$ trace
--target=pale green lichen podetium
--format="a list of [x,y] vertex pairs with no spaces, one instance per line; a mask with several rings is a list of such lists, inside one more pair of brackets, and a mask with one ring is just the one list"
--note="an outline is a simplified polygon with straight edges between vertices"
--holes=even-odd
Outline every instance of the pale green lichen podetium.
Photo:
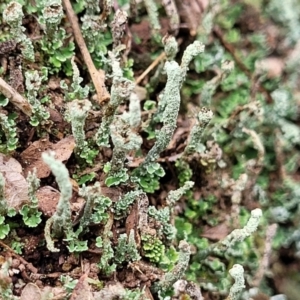
[[236,229],[231,232],[228,236],[226,236],[224,240],[220,241],[217,243],[212,245],[206,249],[201,251],[197,254],[197,258],[200,260],[204,259],[209,255],[213,253],[217,254],[221,251],[223,252],[227,250],[228,248],[233,247],[236,242],[241,242],[251,235],[257,230],[259,223],[260,220],[262,216],[262,212],[261,209],[257,208],[251,211],[251,216],[246,225],[241,229]]
[[210,80],[206,82],[202,88],[202,90],[200,96],[200,105],[210,107],[211,105],[211,101],[214,94],[221,82],[233,71],[234,67],[234,62],[232,61],[227,60],[223,62],[222,61],[221,70],[217,70],[217,75]]
[[112,204],[110,199],[108,197],[104,197],[101,190],[100,183],[96,182],[94,185],[88,186],[83,185],[79,190],[79,195],[85,199],[86,201],[83,214],[80,220],[80,232],[86,232],[90,229],[87,227],[93,224],[98,224],[102,222],[106,222],[108,218],[108,213],[106,212]]
[[237,264],[236,264],[229,270],[229,274],[234,278],[235,282],[231,288],[228,296],[225,300],[238,300],[241,292],[245,287],[244,270],[244,269],[241,265]]
[[40,216],[43,214],[38,209],[38,199],[36,195],[36,193],[40,186],[40,181],[36,174],[36,170],[35,167],[33,173],[29,172],[27,177],[26,180],[28,184],[28,191],[29,203],[23,205],[19,213],[23,216],[23,220],[25,224],[29,227],[35,227],[42,221]]
[[142,196],[146,196],[144,192],[140,190],[135,190],[137,191],[130,191],[120,197],[119,197],[118,201],[115,202],[114,209],[114,218],[116,219],[120,219],[126,216],[127,216],[127,212],[132,204],[138,199]]
[[[154,145],[150,150],[147,155],[144,161],[139,168],[142,173],[146,173],[146,169],[149,164],[156,161],[159,157],[160,153],[166,149],[171,140],[177,125],[177,119],[181,100],[180,95],[180,89],[184,80],[185,79],[189,64],[194,57],[204,51],[204,46],[200,41],[195,41],[194,43],[188,46],[183,55],[181,66],[179,66],[177,62],[173,61],[167,61],[165,64],[165,70],[167,74],[167,81],[162,100],[166,105],[164,110],[162,119],[163,121],[163,126],[158,134],[157,139]],[[164,48],[167,48],[168,44],[167,42]],[[172,42],[172,39],[169,40]]]
[[128,123],[119,117],[115,117],[114,121],[110,127],[111,136],[114,146],[112,159],[110,163],[110,169],[107,178],[105,182],[109,186],[113,184],[118,184],[121,182],[125,182],[129,179],[129,175],[127,173],[127,168],[124,167],[126,156],[129,152],[139,149],[142,143],[142,138],[133,131],[131,129]]
[[161,27],[158,16],[158,9],[156,4],[154,0],[144,0],[144,4],[146,8],[149,18],[150,23],[156,37],[158,35],[161,28]]
[[5,22],[9,25],[11,29],[10,33],[11,33],[12,37],[17,43],[21,43],[22,45],[22,53],[24,58],[30,60],[30,61],[34,61],[34,49],[30,39],[23,33],[25,29],[22,25],[22,20],[24,16],[22,9],[22,5],[17,2],[13,1],[6,6],[6,7],[3,12],[3,18]]
[[175,38],[175,37],[168,35],[164,37],[162,41],[163,41],[165,54],[168,61],[174,60],[176,55],[178,51],[178,44]]
[[[55,159],[54,153],[48,154],[43,152],[42,157],[44,161],[50,168],[55,177],[60,190],[60,196],[59,201],[54,214],[47,222],[48,225],[47,230],[49,229],[49,224],[51,224],[52,233],[56,237],[60,237],[69,233],[72,232],[71,211],[70,204],[70,200],[72,196],[72,186],[71,182],[69,178],[69,173],[65,165],[61,162]],[[51,237],[46,235],[50,234],[46,231],[45,227],[45,237],[47,242],[47,246],[49,249],[49,239],[51,244]],[[53,249],[50,245],[51,251],[60,251],[57,249]]]
[[55,33],[58,29],[58,25],[59,25],[64,15],[63,10],[62,3],[61,5],[61,0],[47,0],[45,4],[43,11],[42,9],[43,18],[43,22],[44,20],[46,26],[45,27],[48,38],[53,37]]
[[140,260],[141,258],[138,251],[136,242],[135,241],[135,234],[133,229],[131,229],[128,237],[126,233],[120,235],[118,239],[118,244],[115,251],[115,262],[119,265],[123,263],[124,262],[131,262]]
[[85,140],[85,133],[84,129],[85,121],[90,110],[92,106],[91,102],[88,100],[73,100],[73,101],[69,103],[69,111],[72,130],[73,135],[75,139],[76,146],[75,151],[79,156],[83,150],[87,147],[87,143]]
[[189,190],[194,186],[194,182],[188,180],[182,187],[176,190],[170,191],[167,197],[166,201],[168,206],[165,207],[158,210],[153,206],[149,206],[148,211],[148,215],[158,221],[161,225],[158,231],[158,235],[160,238],[164,238],[170,241],[174,240],[177,230],[172,224],[172,218],[173,208],[176,202]]
[[175,266],[171,271],[167,272],[159,282],[154,284],[153,289],[156,292],[161,292],[163,293],[167,291],[172,288],[173,284],[184,276],[184,274],[188,267],[191,253],[190,246],[185,240],[181,240],[179,244],[179,256],[178,261]]
[[196,121],[191,131],[187,145],[184,151],[183,156],[188,156],[196,152],[199,147],[201,143],[201,139],[203,132],[209,123],[213,116],[213,112],[209,109],[203,107],[198,114]]
[[175,203],[189,190],[194,186],[194,182],[192,181],[186,181],[183,186],[177,189],[178,190],[173,190],[169,192],[167,196],[166,201],[169,207],[174,207]]
[[123,114],[122,118],[126,120],[129,124],[131,128],[137,128],[141,123],[141,109],[140,100],[137,94],[133,92],[132,92],[130,96],[129,108],[129,112],[124,114]]
[[112,72],[113,82],[111,90],[111,97],[109,102],[104,109],[104,113],[101,124],[98,131],[96,135],[96,139],[97,145],[104,147],[109,147],[109,143],[110,127],[114,119],[116,111],[118,107],[124,100],[128,99],[130,95],[134,88],[134,83],[124,77],[123,78],[123,73],[121,68],[120,63],[113,53],[109,53],[111,59],[112,65]]
[[32,111],[33,113],[31,117],[30,123],[32,126],[36,126],[50,117],[50,114],[41,103],[37,97],[38,97],[38,92],[40,89],[42,81],[42,79],[38,72],[39,71],[33,70],[35,71],[29,71],[25,72],[25,84],[27,91],[27,98],[29,102],[32,107]]

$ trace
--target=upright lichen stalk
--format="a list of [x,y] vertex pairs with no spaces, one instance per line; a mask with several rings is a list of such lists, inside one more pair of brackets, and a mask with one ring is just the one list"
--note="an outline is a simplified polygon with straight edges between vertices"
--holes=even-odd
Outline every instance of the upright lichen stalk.
[[112,159],[110,163],[110,169],[105,183],[109,186],[117,184],[121,182],[126,182],[129,177],[127,174],[127,168],[123,167],[126,159],[126,155],[131,151],[137,150],[141,146],[142,142],[142,138],[133,131],[132,131],[127,122],[120,118],[116,117],[113,123],[110,127],[112,141],[114,145],[113,154]]
[[165,292],[172,288],[172,287],[175,282],[183,277],[185,271],[187,270],[190,258],[191,252],[189,244],[184,240],[181,240],[179,244],[179,256],[178,261],[174,268],[170,271],[166,273],[162,279],[157,283],[154,285],[153,289],[154,291]]
[[234,230],[222,240],[217,243],[212,245],[206,249],[205,250],[201,250],[197,255],[197,257],[201,260],[205,259],[207,256],[213,253],[217,254],[221,251],[222,252],[226,251],[229,248],[234,246],[236,242],[241,242],[251,235],[257,230],[259,223],[260,220],[262,216],[262,211],[258,208],[251,211],[251,216],[246,225],[241,229],[236,229]]
[[[71,212],[70,204],[70,200],[72,195],[72,186],[71,182],[69,178],[69,173],[67,169],[63,163],[55,159],[54,154],[43,153],[42,157],[45,162],[50,168],[55,177],[61,193],[57,207],[55,213],[50,219],[46,222],[51,225],[52,232],[54,236],[59,237],[66,235],[72,231]],[[49,238],[47,241],[47,237],[49,232],[47,230],[47,235],[45,231],[46,238],[48,247],[49,248]],[[53,250],[50,243],[50,248]],[[49,225],[47,229],[49,229]]]
[[198,147],[201,142],[201,138],[204,130],[212,118],[213,116],[213,112],[209,109],[203,107],[198,114],[196,122],[191,131],[188,143],[184,151],[184,152],[183,156],[187,156],[197,152]]
[[96,141],[99,146],[109,147],[109,143],[110,127],[114,119],[115,114],[119,105],[126,99],[128,99],[134,87],[134,83],[124,77],[123,78],[123,73],[118,60],[114,55],[115,54],[110,53],[111,60],[112,64],[112,68],[113,84],[111,90],[111,97],[109,102],[106,106],[104,110],[104,115],[100,126],[96,136]]
[[24,33],[25,29],[22,25],[22,20],[24,16],[22,9],[22,5],[17,2],[13,1],[8,4],[3,12],[3,18],[9,25],[11,29],[11,33],[13,38],[17,43],[21,43],[22,45],[22,53],[25,59],[27,59],[31,61],[34,61],[34,49],[31,41]]
[[229,274],[234,278],[235,282],[232,287],[231,286],[230,292],[226,300],[238,300],[241,292],[245,287],[244,270],[244,268],[240,265],[239,264],[235,264],[229,271]]
[[49,118],[50,114],[49,113],[41,104],[39,99],[38,98],[38,93],[41,87],[42,82],[42,78],[39,74],[38,71],[34,70],[36,71],[27,71],[25,74],[25,79],[26,77],[25,83],[27,91],[27,96],[28,100],[32,107],[32,110],[33,114],[31,118],[30,122],[32,126],[36,126],[40,123],[44,121]]
[[[194,57],[204,51],[204,46],[200,41],[195,41],[192,45],[188,46],[183,55],[182,62],[180,66],[174,61],[167,61],[165,64],[165,69],[168,78],[164,92],[162,102],[166,104],[163,114],[162,121],[163,119],[163,126],[158,134],[156,142],[152,149],[148,153],[143,164],[139,167],[142,173],[146,172],[147,165],[156,161],[162,151],[166,149],[171,140],[177,125],[177,120],[180,104],[181,97],[180,96],[180,89],[187,73],[189,64]],[[173,57],[173,47],[170,47],[169,43],[173,43],[172,38],[166,41],[165,49],[167,52],[167,56]],[[172,50],[172,54],[168,53]]]
[[42,10],[43,16],[43,20],[41,20],[45,22],[45,27],[48,39],[53,38],[58,29],[58,25],[59,25],[64,15],[63,10],[62,3],[61,5],[61,0],[48,0],[45,4],[43,11]]

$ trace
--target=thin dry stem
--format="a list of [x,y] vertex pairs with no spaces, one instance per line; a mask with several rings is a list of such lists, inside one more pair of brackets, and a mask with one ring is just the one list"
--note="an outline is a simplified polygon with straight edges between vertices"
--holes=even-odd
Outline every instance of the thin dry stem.
[[68,18],[72,28],[76,42],[80,50],[89,72],[96,90],[99,103],[102,104],[106,102],[110,99],[110,96],[106,89],[104,82],[104,77],[102,73],[96,69],[89,52],[87,48],[83,37],[78,23],[78,19],[75,13],[69,0],[62,0]]
[[6,97],[7,97],[12,104],[17,107],[25,114],[28,116],[31,116],[32,112],[32,108],[28,101],[28,100],[23,97],[14,89],[8,84],[0,77],[0,92]]
[[144,79],[146,75],[156,67],[166,56],[165,52],[162,52],[149,66],[136,80],[135,82],[137,86],[143,79]]
[[10,254],[16,258],[29,270],[33,273],[37,273],[37,268],[35,268],[32,264],[28,262],[14,251],[14,250],[4,243],[5,242],[0,241],[0,246],[10,252]]

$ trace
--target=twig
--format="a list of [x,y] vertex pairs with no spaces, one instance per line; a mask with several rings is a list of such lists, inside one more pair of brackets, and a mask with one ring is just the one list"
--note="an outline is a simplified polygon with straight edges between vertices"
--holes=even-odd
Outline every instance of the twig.
[[32,264],[28,262],[20,256],[11,248],[7,245],[1,241],[0,242],[0,246],[4,248],[10,252],[12,256],[13,256],[20,260],[20,261],[23,265],[27,267],[27,269],[31,271],[33,273],[37,273],[37,268],[35,268]]
[[135,82],[137,86],[142,80],[143,80],[145,76],[159,64],[166,56],[165,52],[162,52],[148,67],[136,80]]
[[111,98],[105,87],[104,80],[103,72],[97,70],[93,62],[89,52],[87,48],[78,23],[78,19],[75,13],[69,0],[62,0],[68,18],[72,28],[76,42],[80,50],[84,60],[86,64],[94,85],[97,93],[99,103],[102,104],[106,102]]
[[32,108],[27,99],[23,98],[18,92],[9,85],[0,77],[0,92],[6,97],[7,97],[12,104],[17,107],[25,114],[28,116],[31,116],[32,112]]

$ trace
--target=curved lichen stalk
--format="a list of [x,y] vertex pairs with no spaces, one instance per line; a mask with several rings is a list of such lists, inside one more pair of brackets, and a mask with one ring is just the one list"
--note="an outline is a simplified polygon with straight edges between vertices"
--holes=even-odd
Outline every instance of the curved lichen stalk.
[[51,251],[60,251],[57,249],[53,248],[53,242],[47,242],[51,240],[51,238],[49,235],[50,231],[49,228],[51,224],[52,234],[57,237],[61,237],[64,233],[66,235],[72,231],[71,214],[70,201],[72,194],[72,186],[71,182],[69,178],[69,173],[67,169],[63,163],[55,159],[54,153],[48,154],[43,152],[42,157],[45,162],[50,168],[55,177],[61,193],[57,207],[55,212],[53,216],[47,221],[47,225],[45,229],[45,236],[47,243],[48,249],[50,244]]
[[262,212],[261,209],[257,208],[251,211],[251,216],[246,225],[241,229],[236,229],[234,230],[222,240],[217,243],[212,245],[209,247],[205,249],[200,251],[197,255],[197,259],[199,260],[203,260],[204,259],[209,255],[213,253],[217,254],[221,251],[223,252],[227,250],[229,248],[234,246],[237,242],[241,242],[251,235],[257,230],[260,220],[262,216]]
[[229,271],[229,274],[234,278],[235,282],[232,287],[231,286],[230,292],[226,300],[238,300],[241,292],[245,287],[244,270],[244,268],[240,265],[239,264],[235,264]]
[[[167,74],[167,81],[163,96],[162,101],[166,105],[163,114],[163,126],[158,134],[157,139],[153,147],[148,153],[143,163],[140,167],[141,173],[146,173],[147,165],[156,161],[162,151],[166,149],[171,140],[177,125],[177,119],[181,100],[180,91],[182,84],[185,79],[189,64],[193,58],[204,51],[204,46],[200,41],[195,41],[193,44],[189,45],[184,52],[181,65],[179,66],[177,62],[173,61],[167,61],[165,64],[165,70]],[[173,39],[166,40],[165,49],[169,49],[170,47],[169,43],[174,43]]]

